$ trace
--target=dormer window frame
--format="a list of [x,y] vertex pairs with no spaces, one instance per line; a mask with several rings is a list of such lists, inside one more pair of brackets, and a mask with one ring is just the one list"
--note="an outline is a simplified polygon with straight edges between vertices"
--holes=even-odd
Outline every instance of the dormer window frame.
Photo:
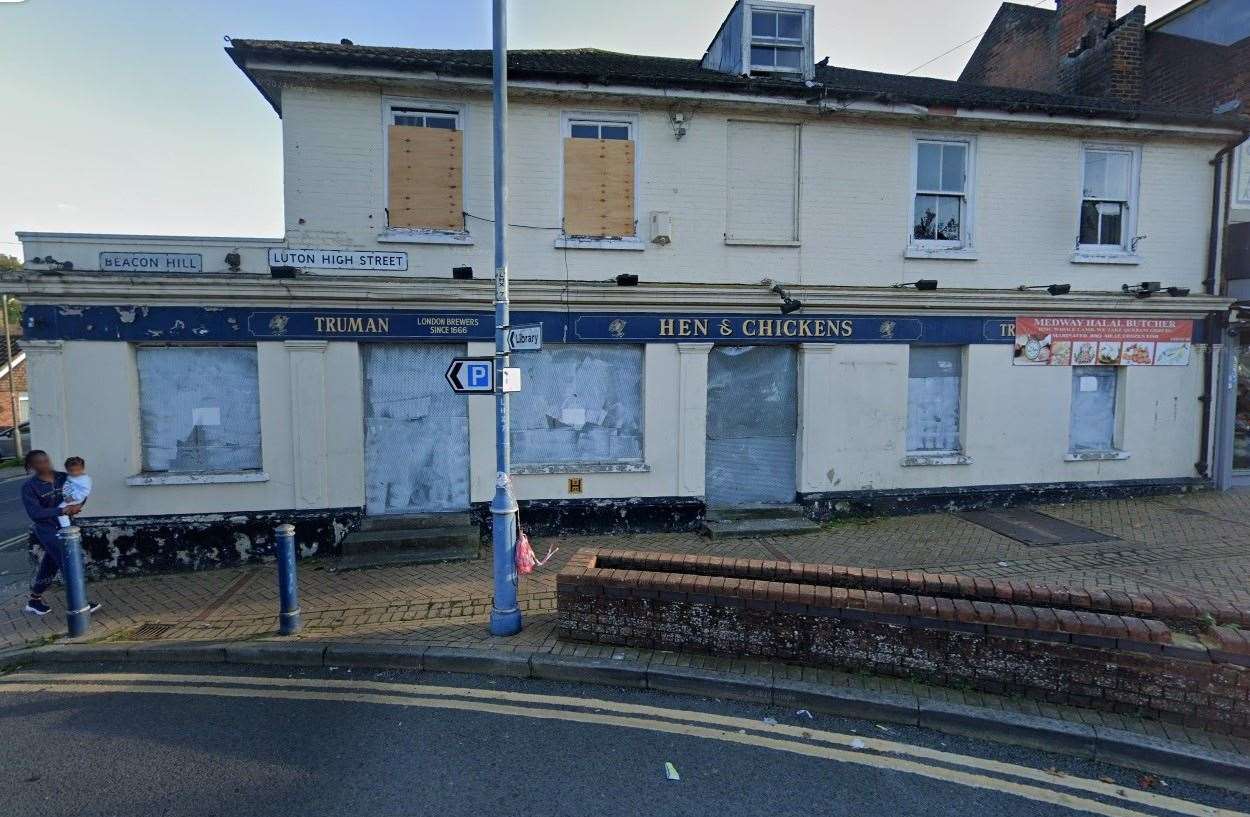
[[[814,78],[814,9],[811,5],[777,2],[752,2],[748,0],[744,3],[742,24],[743,36],[742,63],[751,75],[764,74],[788,75],[809,79]],[[779,29],[772,37],[765,36],[757,37],[754,32],[754,21],[756,12],[766,14],[792,14],[802,16],[802,32],[801,39],[781,37]],[[783,48],[796,51],[800,54],[798,65],[794,67],[789,66],[758,64],[752,60],[753,46],[768,48]]]

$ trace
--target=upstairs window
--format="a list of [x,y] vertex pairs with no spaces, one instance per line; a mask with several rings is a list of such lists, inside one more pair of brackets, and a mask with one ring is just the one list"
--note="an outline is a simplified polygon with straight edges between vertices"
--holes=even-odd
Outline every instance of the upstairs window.
[[634,124],[632,120],[595,120],[574,118],[567,121],[564,143],[564,182],[563,225],[565,235],[578,237],[615,238],[635,236],[635,159]]
[[1132,251],[1134,242],[1133,237],[1138,155],[1134,149],[1087,147],[1083,150],[1083,179],[1079,234],[1079,251],[1100,253]]
[[953,248],[967,246],[970,242],[969,226],[972,149],[971,141],[920,139],[915,142],[915,165],[912,244],[920,247],[939,248]]
[[756,8],[752,10],[751,19],[750,62],[753,70],[802,72],[804,59],[805,31],[805,13],[799,12],[764,10]]
[[395,105],[387,106],[387,222],[389,228],[463,231],[463,136],[459,111]]

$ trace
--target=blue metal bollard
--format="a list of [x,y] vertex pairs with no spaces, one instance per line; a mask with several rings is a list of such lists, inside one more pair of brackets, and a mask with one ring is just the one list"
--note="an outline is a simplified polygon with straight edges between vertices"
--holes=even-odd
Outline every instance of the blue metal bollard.
[[299,606],[295,546],[295,530],[292,524],[281,524],[275,529],[280,599],[280,612],[279,631],[281,635],[294,635],[302,629],[302,620]]
[[81,546],[81,529],[75,525],[61,529],[60,534],[63,555],[62,570],[66,590],[68,633],[70,637],[78,637],[86,634],[89,628],[91,615],[86,598],[85,583],[85,576]]

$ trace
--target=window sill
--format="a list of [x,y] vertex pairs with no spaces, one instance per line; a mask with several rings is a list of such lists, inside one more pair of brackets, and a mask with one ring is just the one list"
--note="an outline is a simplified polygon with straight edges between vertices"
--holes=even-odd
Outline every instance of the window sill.
[[1071,452],[1064,455],[1064,462],[1106,461],[1127,460],[1132,455],[1128,452],[1114,450],[1112,451],[1101,451]]
[[908,246],[904,251],[904,258],[911,259],[946,260],[967,261],[974,261],[979,260],[979,254],[975,250],[968,248],[958,248],[946,249],[932,248],[932,249],[914,246]]
[[1136,254],[1120,252],[1097,253],[1085,251],[1079,251],[1072,254],[1070,261],[1074,264],[1135,265],[1140,265],[1142,258]]
[[945,452],[923,453],[918,452],[905,455],[901,463],[902,467],[949,466],[971,465],[975,462],[970,456],[957,452]]
[[589,462],[567,463],[534,464],[512,465],[512,471],[513,475],[540,475],[602,473],[649,473],[652,469],[647,463],[640,461],[618,461],[616,462]]
[[802,242],[795,240],[772,239],[738,238],[726,236],[724,240],[724,244],[730,246],[752,246],[775,247],[800,247]]
[[250,483],[268,482],[269,476],[265,471],[242,471],[238,472],[167,473],[141,473],[126,478],[126,484],[130,486],[182,485]]
[[604,238],[578,237],[565,237],[556,238],[553,243],[554,249],[579,249],[629,251],[645,251],[645,243],[640,239],[636,237]]
[[472,236],[466,231],[415,230],[389,229],[377,236],[378,243],[458,245],[470,246],[474,244]]

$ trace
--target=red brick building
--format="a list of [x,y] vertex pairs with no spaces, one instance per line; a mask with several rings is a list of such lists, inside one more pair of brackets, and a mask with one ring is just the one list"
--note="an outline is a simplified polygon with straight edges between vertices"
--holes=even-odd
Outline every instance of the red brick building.
[[13,402],[10,391],[10,377],[13,381],[12,388],[17,392],[19,421],[27,421],[29,414],[27,384],[27,372],[25,364],[25,353],[18,349],[15,340],[13,346],[13,362],[12,373],[3,355],[3,349],[0,349],[0,429],[11,427],[13,423]]
[[1243,110],[1250,106],[1250,5],[1242,0],[1196,0],[1147,25],[1145,5],[1138,5],[1123,15],[1117,15],[1117,0],[1059,0],[1056,11],[1004,2],[959,78],[963,82],[1114,99],[1155,107],[1182,105],[1216,110],[1240,103]]

